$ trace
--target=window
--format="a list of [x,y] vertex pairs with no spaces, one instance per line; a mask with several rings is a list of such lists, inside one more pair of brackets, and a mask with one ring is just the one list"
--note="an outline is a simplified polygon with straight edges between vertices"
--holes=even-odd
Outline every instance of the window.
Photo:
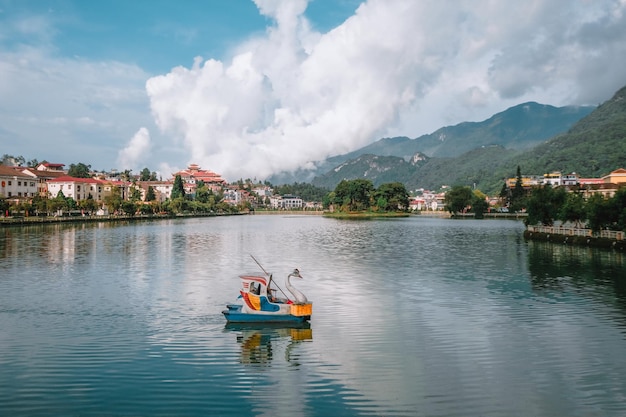
[[21,181],[18,181],[18,187],[22,185]]
[[8,186],[11,186],[12,185],[12,181],[9,180],[8,182]]

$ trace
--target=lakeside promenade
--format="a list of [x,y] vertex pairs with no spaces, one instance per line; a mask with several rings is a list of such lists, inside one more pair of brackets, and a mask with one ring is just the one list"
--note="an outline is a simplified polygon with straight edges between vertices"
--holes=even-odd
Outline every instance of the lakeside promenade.
[[566,244],[605,248],[610,248],[622,251],[626,249],[626,233],[622,231],[601,230],[600,232],[594,233],[591,229],[585,228],[578,228],[558,226],[527,226],[524,235],[524,239]]

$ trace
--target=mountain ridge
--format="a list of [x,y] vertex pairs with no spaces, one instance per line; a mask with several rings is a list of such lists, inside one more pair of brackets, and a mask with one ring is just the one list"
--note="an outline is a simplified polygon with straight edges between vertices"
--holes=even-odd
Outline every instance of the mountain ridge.
[[[527,145],[533,141],[526,128],[522,133],[497,128],[495,132],[509,132],[503,143],[489,144],[486,139],[479,145],[456,156],[428,156],[423,149],[414,154],[419,161],[407,165],[397,160],[376,160],[378,170],[385,173],[385,177],[405,183],[408,189],[427,188],[436,189],[444,185],[468,185],[477,187],[488,193],[495,193],[501,189],[504,179],[515,176],[517,166],[521,166],[523,174],[541,175],[550,171],[577,172],[584,176],[602,176],[613,170],[626,165],[626,86],[616,92],[613,97],[574,122],[561,132],[535,145]],[[338,165],[336,169],[317,176],[312,181],[313,185],[332,189],[341,179],[370,178],[376,186],[382,181],[380,176],[373,176],[371,153],[351,159],[349,164]],[[521,111],[528,111],[525,107],[528,103],[524,103],[481,122],[484,126],[497,126],[507,119],[503,114],[512,109],[509,115]],[[390,139],[382,139],[376,143],[350,154],[382,147]],[[405,144],[420,139],[399,138],[393,144]],[[467,139],[470,135],[466,135],[467,142],[473,145],[477,142]],[[559,109],[571,111],[570,105]],[[453,127],[463,126],[473,122],[465,122]],[[518,139],[524,137],[531,139],[526,141]],[[363,175],[367,168],[369,176]],[[426,137],[431,137],[443,128]],[[385,161],[389,166],[380,166]],[[406,162],[406,154],[401,159]],[[512,138],[518,138],[517,144]],[[507,126],[515,126],[514,122]]]

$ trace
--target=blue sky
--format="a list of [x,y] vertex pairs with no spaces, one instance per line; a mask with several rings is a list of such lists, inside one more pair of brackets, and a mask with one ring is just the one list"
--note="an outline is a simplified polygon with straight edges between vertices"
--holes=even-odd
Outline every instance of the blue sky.
[[263,179],[279,171],[310,167],[329,156],[352,151],[383,137],[404,135],[414,138],[450,124],[484,119],[511,106],[530,100],[553,105],[600,104],[626,83],[626,4],[625,0],[501,2],[482,0],[443,2],[404,0],[237,0],[227,1],[105,0],[0,0],[0,153],[67,164],[83,162],[98,170],[150,168],[165,177],[193,162],[233,180],[244,178]]

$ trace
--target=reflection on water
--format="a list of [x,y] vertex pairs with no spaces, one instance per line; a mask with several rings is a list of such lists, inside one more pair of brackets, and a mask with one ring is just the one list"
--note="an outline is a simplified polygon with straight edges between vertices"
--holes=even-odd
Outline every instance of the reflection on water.
[[[303,324],[286,327],[262,325],[247,324],[227,324],[225,328],[226,330],[237,334],[236,339],[241,348],[241,363],[246,364],[267,365],[278,356],[283,358],[289,364],[296,365],[292,359],[292,350],[298,346],[301,342],[310,341],[313,339],[310,323],[303,323]],[[282,353],[277,351],[282,349]]]
[[571,292],[619,307],[626,317],[626,254],[617,251],[577,246],[571,246],[546,242],[530,241],[529,246],[529,270],[533,290],[539,293],[564,293]]
[[[415,217],[385,221],[347,222],[313,216],[237,216],[120,224],[55,225],[0,229],[0,410],[3,415],[20,416],[59,415],[181,415],[416,416],[626,416],[626,352],[625,263],[623,253],[524,241],[521,222],[431,219]],[[311,323],[299,328],[226,325],[221,311],[238,296],[239,274],[259,271],[250,254],[263,261],[264,268],[278,277],[298,267],[306,278],[297,284],[316,305]]]

